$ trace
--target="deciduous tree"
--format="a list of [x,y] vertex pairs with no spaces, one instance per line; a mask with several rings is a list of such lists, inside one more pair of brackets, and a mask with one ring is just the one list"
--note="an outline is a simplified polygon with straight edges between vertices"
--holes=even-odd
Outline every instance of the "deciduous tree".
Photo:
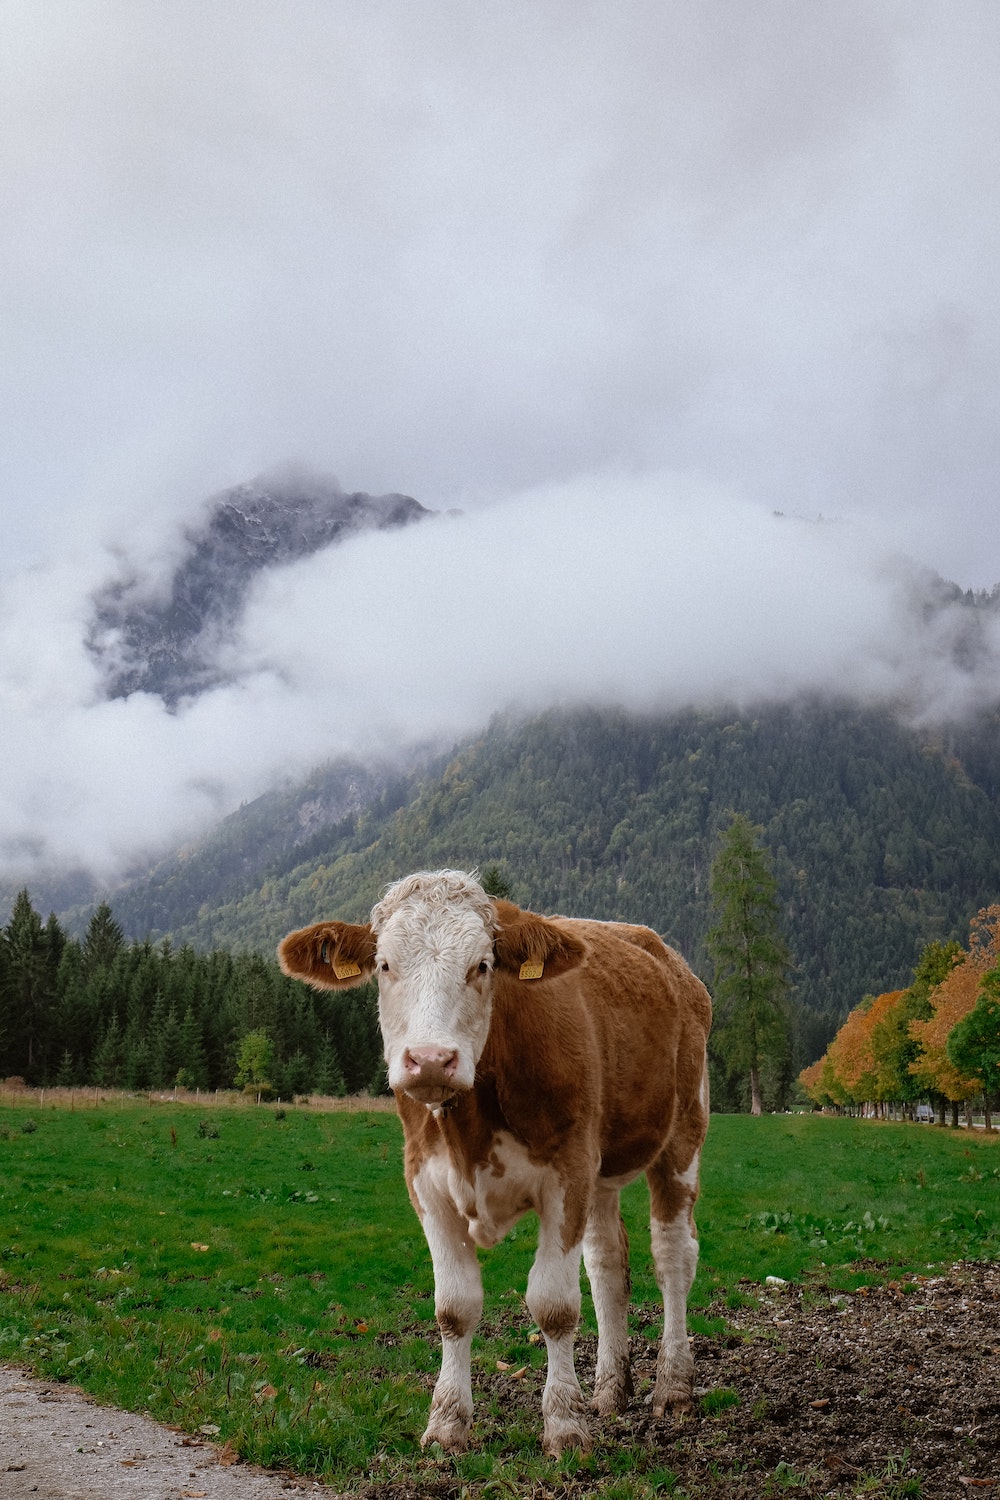
[[969,951],[954,957],[948,971],[928,994],[928,1017],[912,1021],[910,1030],[919,1050],[909,1069],[919,1084],[928,1091],[955,1102],[979,1091],[977,1077],[961,1071],[948,1048],[949,1035],[975,1007],[984,975],[1000,960],[1000,904],[979,911],[970,925]]
[[266,1031],[259,1029],[248,1032],[242,1039],[237,1054],[237,1069],[234,1081],[237,1087],[250,1088],[260,1094],[271,1090],[270,1076],[273,1066],[273,1048],[271,1040]]
[[979,994],[974,1007],[950,1032],[946,1046],[949,1061],[961,1073],[977,1079],[987,1099],[987,1108],[1000,1092],[1000,964],[982,977]]

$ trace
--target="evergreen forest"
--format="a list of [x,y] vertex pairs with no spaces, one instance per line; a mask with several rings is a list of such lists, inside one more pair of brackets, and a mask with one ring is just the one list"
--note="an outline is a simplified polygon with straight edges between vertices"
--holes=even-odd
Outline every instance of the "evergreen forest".
[[[18,895],[9,922],[0,934],[0,1075],[43,1086],[94,1086],[135,1090],[183,1088],[209,1090],[243,1086],[257,1095],[289,1097],[314,1092],[333,1095],[383,1089],[382,1048],[375,1015],[374,986],[334,995],[320,994],[282,975],[275,961],[256,954],[197,953],[189,945],[175,949],[169,940],[127,942],[107,903],[97,907],[82,941],[67,936],[53,915],[44,924],[26,889]],[[257,1041],[256,1066],[246,1065]]]

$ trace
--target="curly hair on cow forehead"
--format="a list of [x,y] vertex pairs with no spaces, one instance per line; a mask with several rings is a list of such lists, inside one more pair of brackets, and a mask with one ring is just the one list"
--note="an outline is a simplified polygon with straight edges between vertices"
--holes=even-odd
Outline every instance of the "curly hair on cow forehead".
[[403,878],[388,886],[381,900],[372,908],[370,919],[373,930],[378,934],[391,916],[403,906],[409,904],[426,909],[428,914],[458,905],[465,906],[479,917],[488,931],[494,936],[499,929],[496,908],[476,877],[476,872],[447,870],[418,872]]

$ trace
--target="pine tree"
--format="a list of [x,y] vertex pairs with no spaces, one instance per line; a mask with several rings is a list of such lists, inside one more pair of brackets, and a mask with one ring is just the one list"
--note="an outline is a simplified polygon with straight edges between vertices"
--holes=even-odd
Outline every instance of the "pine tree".
[[176,1078],[178,1084],[189,1089],[200,1089],[208,1086],[208,1069],[201,1037],[201,1026],[193,1007],[186,1008],[179,1035],[179,1049],[182,1059]]
[[489,865],[480,877],[480,883],[485,893],[493,898],[511,900],[513,895],[512,885],[503,874],[498,864],[494,863]]
[[383,1046],[377,1018],[376,993],[373,984],[361,988],[339,992],[332,997],[333,1003],[330,1009],[331,1039],[341,1066],[347,1091],[352,1094],[364,1091],[383,1092],[386,1088],[383,1078]]
[[83,946],[83,964],[85,973],[90,974],[98,967],[109,967],[126,944],[122,927],[114,920],[111,909],[107,902],[102,902],[96,909],[89,923]]
[[16,898],[9,922],[3,932],[4,960],[3,969],[3,1014],[0,1018],[4,1031],[5,1071],[31,1079],[42,1072],[51,1014],[55,1001],[55,969],[53,965],[53,931],[44,927],[26,889],[22,889]]
[[714,1045],[730,1074],[749,1075],[752,1114],[762,1113],[761,1071],[766,1059],[779,1060],[788,1047],[787,975],[790,964],[789,952],[780,934],[776,884],[766,851],[756,841],[761,832],[743,814],[734,814],[711,868],[710,886],[715,920],[706,941],[715,966],[715,996],[718,1009]]
[[182,1047],[181,1026],[174,1008],[170,1006],[165,1015],[156,1018],[158,1023],[151,1029],[150,1042],[151,1053],[150,1069],[154,1085],[170,1089],[175,1085],[184,1061]]
[[95,1051],[92,1066],[93,1082],[99,1086],[110,1087],[117,1087],[122,1084],[124,1073],[124,1040],[119,1024],[117,1014],[113,1013]]
[[[89,987],[82,970],[81,945],[72,939],[65,946],[57,977],[57,1000],[53,1020],[53,1029],[60,1058],[59,1066],[64,1082],[85,1083],[89,1077],[91,1056],[97,1041],[97,1029],[96,1018],[92,1011]],[[72,1079],[66,1080],[64,1068],[66,1054],[73,1058],[74,1070]]]
[[333,1045],[328,1035],[323,1040],[320,1050],[315,1079],[315,1090],[320,1094],[326,1096],[342,1096],[347,1092],[343,1071]]

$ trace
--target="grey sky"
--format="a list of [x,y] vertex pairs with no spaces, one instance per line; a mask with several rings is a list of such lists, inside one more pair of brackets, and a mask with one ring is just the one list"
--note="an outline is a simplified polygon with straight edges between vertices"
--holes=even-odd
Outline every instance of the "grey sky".
[[[597,678],[645,703],[700,693],[896,681],[878,650],[898,600],[897,552],[976,589],[1000,582],[997,512],[1000,171],[1000,10],[994,0],[620,1],[365,0],[170,0],[0,0],[1,504],[0,689],[7,767],[0,774],[0,844],[31,842],[113,866],[142,843],[180,836],[296,756],[322,754],[354,716],[356,743],[468,726],[496,706],[584,691],[572,673],[587,649]],[[212,492],[289,459],[336,473],[347,489],[404,490],[431,507],[463,506],[467,518],[405,539],[424,572],[387,542],[355,543],[349,584],[334,553],[264,588],[235,650],[244,686],[171,721],[154,702],[102,705],[80,642],[90,593],[122,561],[164,572],[184,524]],[[347,610],[361,661],[350,710],[298,688],[297,656],[343,676],[332,619]],[[489,675],[470,645],[484,618],[510,624],[515,663]],[[771,511],[837,518],[822,541],[775,542]],[[447,675],[433,666],[458,639],[468,645]],[[641,630],[622,617],[622,600],[640,601]]]

